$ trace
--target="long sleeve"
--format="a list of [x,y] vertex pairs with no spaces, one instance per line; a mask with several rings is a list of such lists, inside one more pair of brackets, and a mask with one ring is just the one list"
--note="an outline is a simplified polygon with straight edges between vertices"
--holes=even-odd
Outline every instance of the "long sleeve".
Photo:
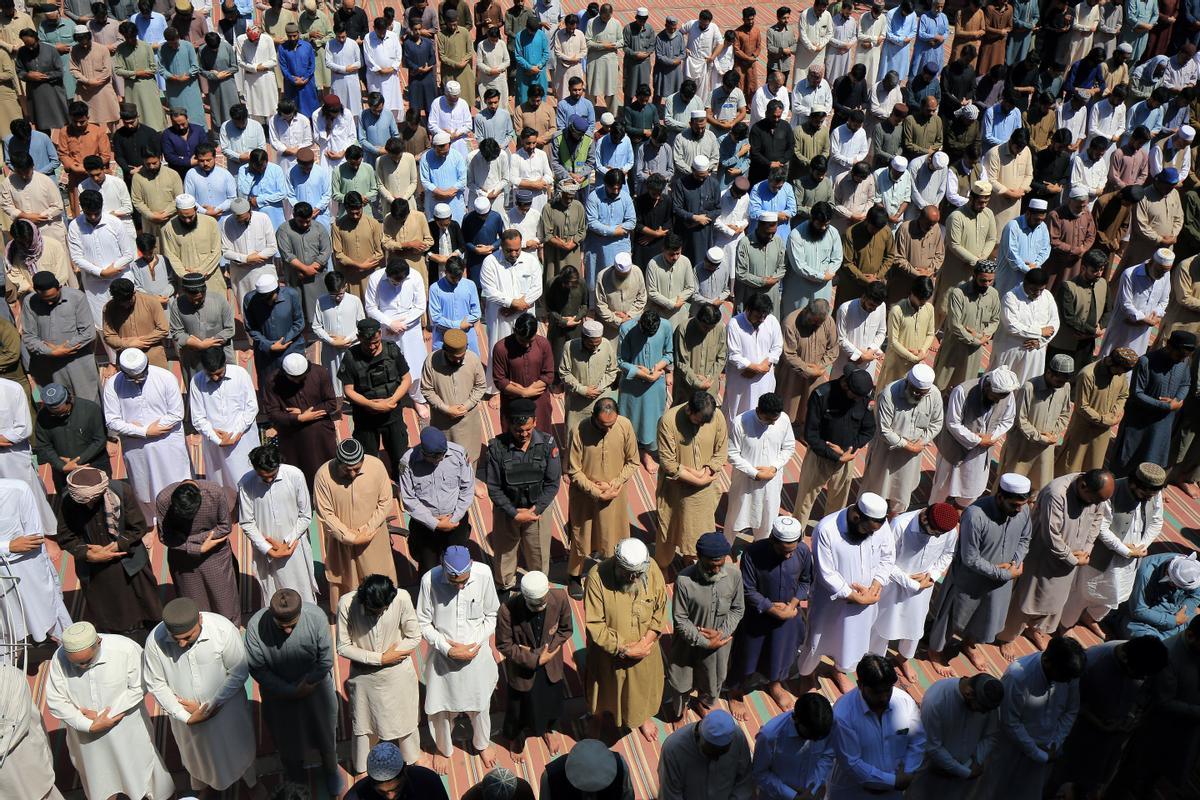
[[895,771],[883,771],[864,760],[857,732],[852,724],[841,724],[842,720],[835,718],[835,724],[831,735],[836,753],[854,781],[866,791],[882,792],[894,789],[896,776]]
[[976,512],[972,512],[972,517],[964,519],[960,527],[958,546],[958,557],[962,565],[969,570],[998,582],[1009,582],[1012,578],[1008,570],[1002,569],[989,561],[982,555],[980,547],[982,541],[987,535],[987,528],[990,524],[990,520],[982,512],[978,512],[979,522],[976,522]]

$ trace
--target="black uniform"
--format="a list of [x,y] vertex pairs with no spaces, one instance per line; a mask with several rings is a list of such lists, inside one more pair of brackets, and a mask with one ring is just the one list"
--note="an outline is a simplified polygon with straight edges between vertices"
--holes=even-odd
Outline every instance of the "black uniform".
[[[549,562],[550,530],[544,515],[546,510],[554,501],[558,491],[562,472],[558,448],[550,434],[534,429],[528,449],[522,450],[516,446],[511,435],[504,433],[492,439],[487,447],[486,480],[493,509],[493,549],[496,555],[494,569],[497,584],[504,589],[511,589],[515,583],[518,544],[524,552],[526,569],[547,571]],[[531,507],[541,518],[535,523],[521,525],[514,521],[517,510]]]
[[[409,371],[407,362],[397,345],[385,340],[378,355],[370,356],[361,344],[350,348],[345,353],[338,375],[344,385],[350,385],[365,398],[375,400],[388,398],[393,395]],[[382,446],[389,458],[385,461],[392,479],[396,479],[401,457],[409,448],[407,431],[404,422],[401,404],[385,414],[353,403],[351,412],[354,423],[353,437],[361,443],[367,455],[378,456],[382,438]]]

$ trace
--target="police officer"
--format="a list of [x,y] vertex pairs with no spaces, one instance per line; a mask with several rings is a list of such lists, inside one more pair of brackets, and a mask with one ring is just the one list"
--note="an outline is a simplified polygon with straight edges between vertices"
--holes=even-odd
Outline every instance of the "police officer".
[[556,498],[561,478],[560,453],[551,435],[535,429],[536,404],[532,399],[518,398],[507,405],[507,431],[492,439],[487,448],[486,482],[492,504],[495,558],[493,568],[499,593],[506,595],[515,588],[519,546],[524,551],[525,569],[549,573],[551,529],[543,514]]
[[388,455],[386,462],[392,481],[396,479],[401,458],[408,449],[408,439],[401,405],[411,385],[411,378],[407,361],[396,343],[382,340],[380,323],[376,319],[368,318],[357,321],[358,343],[345,352],[338,374],[344,386],[344,395],[352,403],[353,437],[361,443],[367,455],[378,456],[381,442]]

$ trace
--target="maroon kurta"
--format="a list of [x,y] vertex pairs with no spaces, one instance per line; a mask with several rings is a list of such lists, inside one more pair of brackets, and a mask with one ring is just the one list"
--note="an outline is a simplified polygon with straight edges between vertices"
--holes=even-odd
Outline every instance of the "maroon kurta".
[[1166,22],[1167,18],[1179,18],[1180,0],[1158,0],[1159,19],[1149,33],[1146,49],[1143,56],[1144,60],[1157,55],[1171,55],[1175,52],[1171,49],[1173,30],[1176,24],[1184,24],[1182,20],[1177,23]]
[[1096,240],[1096,227],[1091,211],[1086,208],[1081,214],[1075,215],[1064,204],[1048,215],[1046,222],[1051,246],[1051,252],[1044,268],[1050,278],[1050,290],[1060,281],[1070,280],[1081,272],[1081,261],[1084,254],[1093,247]]
[[500,390],[502,418],[506,417],[508,404],[518,396],[508,393],[509,383],[515,383],[527,388],[537,381],[543,382],[546,387],[536,401],[536,428],[544,432],[552,432],[552,398],[548,388],[553,382],[555,374],[552,346],[546,338],[540,335],[535,336],[529,346],[525,346],[512,334],[497,342],[493,349],[493,371],[496,387]]
[[[261,390],[263,408],[278,435],[278,444],[282,461],[297,467],[305,474],[311,491],[318,468],[335,457],[337,442],[335,421],[340,415],[341,405],[333,391],[328,371],[322,366],[311,363],[302,383],[297,383],[279,369],[270,374]],[[297,422],[295,413],[286,410],[292,408],[303,411],[309,408],[326,411],[326,417],[306,422]]]

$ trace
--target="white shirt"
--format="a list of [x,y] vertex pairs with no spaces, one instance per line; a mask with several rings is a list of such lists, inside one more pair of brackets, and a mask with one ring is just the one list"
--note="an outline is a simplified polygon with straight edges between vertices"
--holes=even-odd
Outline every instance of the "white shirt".
[[1078,108],[1074,108],[1070,102],[1064,102],[1057,110],[1058,129],[1067,128],[1071,133],[1073,142],[1080,142],[1086,138],[1089,119],[1089,112],[1086,104]]
[[425,311],[425,292],[422,278],[412,270],[406,279],[398,287],[386,275],[384,270],[377,270],[369,279],[364,296],[366,313],[370,317],[379,321],[383,327],[385,340],[398,341],[411,331],[416,331],[420,335],[420,321]]
[[1092,105],[1088,117],[1088,134],[1090,142],[1090,137],[1099,136],[1112,140],[1122,135],[1126,129],[1126,108],[1125,103],[1115,107],[1107,98]]
[[1071,186],[1086,186],[1094,197],[1103,193],[1107,184],[1109,164],[1109,155],[1112,151],[1111,147],[1101,158],[1091,161],[1085,150],[1071,157]]
[[244,264],[250,254],[256,253],[269,259],[277,255],[275,228],[268,215],[264,212],[252,210],[248,224],[241,223],[236,215],[231,214],[221,222],[222,255],[225,260],[240,265]]
[[272,548],[265,537],[277,539],[289,544],[301,537],[307,537],[312,515],[312,506],[306,478],[299,468],[281,463],[276,479],[267,485],[253,470],[244,476],[239,486],[240,527],[257,551],[264,554]]
[[[134,239],[124,224],[113,215],[103,214],[96,225],[92,225],[82,213],[69,224],[67,240],[71,261],[81,271],[99,280],[110,282],[121,275],[101,278],[100,273],[105,269],[114,266],[125,271],[136,258]],[[107,293],[107,282],[103,288]]]
[[[744,312],[733,318],[726,328],[728,357],[726,366],[727,376],[724,406],[728,419],[755,408],[759,397],[775,390],[776,382],[774,367],[782,357],[783,343],[782,331],[778,319],[773,315],[768,315],[756,329],[751,325]],[[766,373],[750,377],[742,376],[741,371],[752,364],[761,363],[765,358],[771,367]]]
[[[489,643],[494,632],[499,605],[490,568],[473,561],[466,585],[460,589],[450,586],[442,566],[436,567],[422,576],[416,610],[422,636],[431,648],[425,667],[426,695],[424,709],[427,715],[447,711],[471,711],[487,713],[498,679],[498,668]],[[475,659],[465,663],[449,658],[450,641],[469,645],[477,643],[480,647]]]
[[270,144],[276,156],[276,160],[287,175],[296,162],[295,156],[283,154],[286,149],[312,147],[314,140],[311,120],[300,113],[294,114],[290,123],[278,113],[271,116],[268,127]]
[[211,443],[220,444],[220,439],[215,430],[222,430],[231,435],[248,431],[256,422],[258,407],[253,382],[247,370],[237,364],[230,364],[225,366],[225,374],[221,382],[213,381],[204,370],[198,370],[192,375],[188,399],[192,422],[195,429]]
[[511,265],[500,251],[484,258],[481,270],[481,292],[485,307],[485,315],[489,323],[499,318],[501,309],[510,305],[517,297],[521,297],[532,306],[542,294],[542,267],[535,254],[523,251]]
[[832,92],[829,83],[822,78],[816,87],[812,87],[806,75],[797,82],[792,94],[792,126],[797,127],[802,125],[806,122],[814,107],[823,107],[831,111],[833,106]]
[[267,141],[262,125],[255,119],[247,118],[245,128],[241,128],[231,118],[221,125],[219,137],[219,145],[221,150],[230,161],[238,161],[242,155],[247,155],[254,149],[266,149]]
[[328,156],[328,152],[343,152],[348,147],[357,142],[357,129],[354,117],[348,111],[344,111],[334,119],[332,128],[328,123],[320,107],[312,114],[312,120],[315,139],[321,154],[322,165],[332,169],[341,163],[344,158],[332,159]]
[[923,590],[910,576],[926,572],[934,582],[938,582],[948,569],[954,556],[958,537],[958,529],[936,536],[926,533],[919,522],[922,509],[902,513],[890,521],[886,532],[881,529],[877,535],[887,533],[893,540],[894,563],[880,597],[874,631],[875,637],[886,640],[917,640],[921,637],[933,592],[933,586]]
[[[869,349],[879,352],[886,337],[886,304],[881,304],[873,311],[867,312],[862,305],[860,297],[838,307],[835,313],[838,343],[841,353],[831,372],[832,375],[841,375],[848,363],[861,357],[863,351]],[[877,373],[879,361],[871,360],[865,368],[873,379]]]
[[91,190],[100,192],[103,198],[103,213],[112,216],[125,223],[126,227],[132,237],[136,235],[132,220],[133,208],[129,192],[123,181],[110,175],[106,175],[103,184],[97,184],[90,176],[82,181],[79,187],[80,192]]
[[764,84],[753,95],[750,103],[751,108],[749,124],[751,125],[765,118],[767,107],[771,100],[779,100],[783,107],[783,120],[791,117],[791,94],[785,85],[781,85],[779,89],[772,95],[768,85]]
[[869,148],[869,141],[866,133],[865,126],[856,131],[852,131],[847,124],[843,124],[832,131],[830,138],[831,162],[837,165],[839,174],[848,170],[855,164],[866,159]]

